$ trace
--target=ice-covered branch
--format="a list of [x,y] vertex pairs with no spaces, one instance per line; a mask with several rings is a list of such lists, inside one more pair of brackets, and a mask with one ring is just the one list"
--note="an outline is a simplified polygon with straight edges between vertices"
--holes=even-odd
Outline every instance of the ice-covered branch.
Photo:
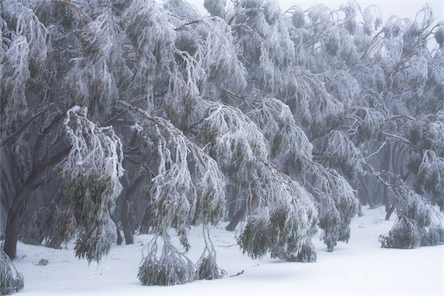
[[146,111],[119,100],[120,105],[126,108],[154,125],[159,137],[158,150],[160,163],[157,176],[153,180],[151,209],[154,226],[161,231],[168,227],[173,227],[179,230],[181,226],[192,223],[216,224],[223,215],[223,211],[225,204],[225,183],[223,174],[219,171],[219,165],[198,146],[187,138],[182,132],[165,119],[150,116]]
[[110,213],[114,208],[118,197],[122,189],[119,179],[123,176],[124,170],[122,164],[123,159],[122,144],[119,137],[115,133],[112,127],[98,127],[92,122],[87,119],[87,108],[75,106],[69,110],[63,124],[68,138],[72,146],[68,156],[56,169],[70,185],[64,197],[64,206],[58,209],[57,215],[59,231],[66,240],[75,234],[78,226],[81,230],[77,236],[75,250],[78,257],[85,257],[90,261],[100,261],[101,257],[108,252],[115,239],[115,233],[114,224],[111,220]]

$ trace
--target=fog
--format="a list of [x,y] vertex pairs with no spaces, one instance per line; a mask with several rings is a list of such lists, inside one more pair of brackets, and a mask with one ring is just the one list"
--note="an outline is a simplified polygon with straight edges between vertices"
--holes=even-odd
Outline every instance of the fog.
[[[418,11],[422,9],[427,3],[432,9],[436,18],[436,22],[442,21],[444,14],[444,1],[438,0],[422,0],[406,1],[402,0],[388,1],[357,1],[363,10],[370,5],[377,5],[380,9],[382,13],[384,21],[388,19],[392,15],[396,15],[402,18],[407,18],[414,19]],[[305,1],[305,0],[300,1],[290,0],[277,0],[283,12],[284,12],[293,5],[298,5],[304,10],[318,4],[323,4],[333,9],[337,9],[344,3],[348,1],[326,0],[322,0],[318,1],[314,0]],[[200,11],[206,13],[206,11],[203,5],[204,0],[190,0],[189,2],[196,6]]]

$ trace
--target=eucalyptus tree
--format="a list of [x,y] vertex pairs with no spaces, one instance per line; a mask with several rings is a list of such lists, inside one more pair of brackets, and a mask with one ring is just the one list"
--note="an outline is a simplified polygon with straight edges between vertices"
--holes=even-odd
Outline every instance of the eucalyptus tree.
[[[383,27],[377,7],[371,6],[363,11],[356,5],[346,4],[338,12],[343,12],[344,18],[333,19],[337,12],[328,13],[308,13],[308,22],[316,15],[316,20],[323,16],[331,19],[331,23],[336,25],[343,34],[353,34],[354,43],[347,43],[350,38],[342,37],[335,44],[334,48],[347,49],[350,54],[338,55],[343,59],[360,57],[354,66],[350,63],[326,63],[334,68],[345,69],[352,77],[342,81],[354,82],[357,87],[351,87],[345,83],[330,83],[331,74],[326,75],[325,83],[330,93],[341,102],[345,102],[342,98],[356,98],[349,101],[340,125],[329,135],[336,135],[335,145],[329,146],[346,155],[347,162],[331,163],[342,158],[328,150],[330,139],[323,138],[321,146],[313,145],[329,152],[328,159],[322,158],[321,162],[339,169],[346,178],[348,170],[357,173],[361,182],[366,180],[365,175],[374,176],[383,186],[383,201],[386,205],[388,219],[392,211],[397,210],[398,220],[406,218],[413,219],[417,232],[426,237],[443,231],[427,231],[428,227],[442,229],[429,203],[441,200],[436,193],[443,187],[436,169],[442,164],[442,158],[434,156],[437,146],[430,145],[439,137],[441,124],[439,119],[442,108],[441,82],[442,72],[442,46],[429,50],[434,36],[438,44],[442,24],[432,25],[433,19],[432,12],[427,5],[418,14],[415,20],[400,19],[393,15]],[[418,216],[407,214],[410,207],[423,215],[435,217],[432,222],[420,223]],[[424,174],[430,174],[432,181],[427,186],[432,194],[428,195],[420,184],[424,184]],[[384,246],[403,247],[416,245],[407,239],[407,242],[385,243]],[[356,89],[345,96],[337,93],[334,84],[344,86],[349,90]],[[361,13],[364,22],[357,24],[354,20],[357,12]],[[396,222],[395,229],[407,232],[412,231]],[[337,140],[338,129],[343,131],[342,144]],[[324,45],[326,53],[332,55],[328,41]],[[442,243],[442,236],[433,243]],[[419,167],[428,171],[419,173]],[[318,31],[322,35],[329,30]],[[416,192],[412,191],[415,183]],[[388,193],[393,196],[390,201]],[[390,231],[389,237],[395,235]],[[347,168],[342,166],[348,162]],[[316,67],[311,66],[316,72]]]
[[[247,72],[246,78],[248,84],[244,95],[239,97],[230,92],[232,99],[260,128],[267,140],[272,159],[277,164],[277,168],[305,185],[312,194],[319,210],[321,227],[325,233],[324,240],[332,251],[337,239],[348,241],[349,235],[348,224],[356,212],[358,203],[352,188],[342,176],[327,168],[328,164],[313,158],[313,154],[318,154],[315,139],[320,139],[337,127],[344,113],[359,92],[359,87],[354,79],[344,71],[338,73],[332,76],[319,70],[309,68],[310,62],[301,57],[310,57],[312,52],[304,52],[311,46],[301,43],[306,42],[309,34],[315,40],[319,39],[306,29],[305,17],[301,11],[296,8],[290,10],[294,18],[281,13],[277,3],[270,1],[239,1],[225,16],[231,27],[237,48],[237,53]],[[327,219],[326,214],[332,212],[337,213],[336,219]],[[344,88],[333,87],[345,81],[351,86]],[[342,198],[349,204],[350,208],[340,208]],[[344,235],[340,235],[338,229],[342,228],[341,223],[345,224]],[[340,188],[347,188],[343,195],[336,195]],[[294,21],[299,15],[301,21],[295,26]]]
[[[203,16],[185,0],[168,0],[161,6],[153,1],[49,1],[31,2],[10,0],[2,3],[1,99],[2,207],[7,211],[5,251],[13,259],[21,228],[22,237],[40,244],[44,238],[51,240],[54,232],[43,230],[56,228],[65,240],[76,237],[76,256],[99,261],[116,239],[116,226],[123,228],[126,243],[132,243],[134,230],[146,232],[149,225],[154,235],[153,240],[146,246],[138,277],[144,285],[169,285],[222,277],[225,272],[218,267],[208,228],[225,218],[232,219],[228,227],[231,231],[242,221],[237,239],[243,252],[256,259],[265,255],[290,261],[316,261],[316,253],[311,240],[320,226],[328,250],[332,252],[337,242],[350,240],[350,222],[359,209],[358,197],[372,184],[380,183],[386,192],[387,209],[396,209],[398,224],[381,241],[386,247],[412,247],[442,243],[443,232],[428,201],[439,203],[442,211],[443,123],[442,109],[443,73],[443,25],[432,26],[432,12],[426,7],[416,21],[400,20],[393,16],[383,27],[378,9],[372,6],[363,11],[356,3],[348,3],[336,11],[319,4],[305,12],[295,6],[283,15],[276,2],[257,0],[232,1],[225,12],[226,1],[206,1],[205,6],[212,16]],[[202,227],[205,248],[199,262],[193,263],[185,254],[189,250],[188,231],[192,225]],[[438,45],[432,52],[428,49],[427,42],[433,35]],[[27,216],[37,206],[48,209],[40,215]],[[36,228],[28,227],[42,216],[44,221]],[[399,243],[405,232],[411,237],[405,245]],[[175,231],[181,245],[175,245],[171,237]],[[26,235],[38,228],[38,239]],[[53,212],[56,222],[48,220]],[[357,22],[359,12],[364,20]]]

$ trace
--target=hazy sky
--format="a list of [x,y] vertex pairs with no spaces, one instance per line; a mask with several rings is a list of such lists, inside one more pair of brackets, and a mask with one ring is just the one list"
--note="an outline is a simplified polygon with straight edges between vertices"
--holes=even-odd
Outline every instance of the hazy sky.
[[[367,0],[361,0],[357,2],[361,7],[363,9],[375,3],[380,9],[383,15],[384,21],[391,15],[396,15],[402,18],[408,18],[413,19],[418,11],[427,3],[432,9],[437,22],[443,20],[444,10],[444,0],[375,0],[371,1]],[[342,1],[334,0],[277,0],[281,7],[282,11],[286,11],[290,7],[294,5],[299,5],[303,10],[307,9],[311,6],[318,4],[324,4],[330,8],[335,9],[339,8],[341,4],[347,2],[346,0]],[[187,0],[203,12],[207,12],[203,7],[204,0]]]

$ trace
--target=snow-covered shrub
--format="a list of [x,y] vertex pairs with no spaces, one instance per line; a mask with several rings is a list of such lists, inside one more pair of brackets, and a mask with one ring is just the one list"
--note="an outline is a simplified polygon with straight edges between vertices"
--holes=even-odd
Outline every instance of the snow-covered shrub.
[[437,225],[433,224],[428,227],[424,227],[421,231],[422,231],[422,235],[421,246],[433,246],[440,245],[444,244],[444,229],[441,225]]
[[14,292],[19,292],[24,286],[24,278],[22,274],[18,272],[12,262],[0,247],[0,295],[6,295],[11,294]]
[[207,280],[218,279],[226,275],[222,272],[221,272],[216,262],[216,258],[214,254],[209,253],[207,256],[202,256],[199,260],[197,264],[196,272],[197,274],[197,279],[202,280]]

